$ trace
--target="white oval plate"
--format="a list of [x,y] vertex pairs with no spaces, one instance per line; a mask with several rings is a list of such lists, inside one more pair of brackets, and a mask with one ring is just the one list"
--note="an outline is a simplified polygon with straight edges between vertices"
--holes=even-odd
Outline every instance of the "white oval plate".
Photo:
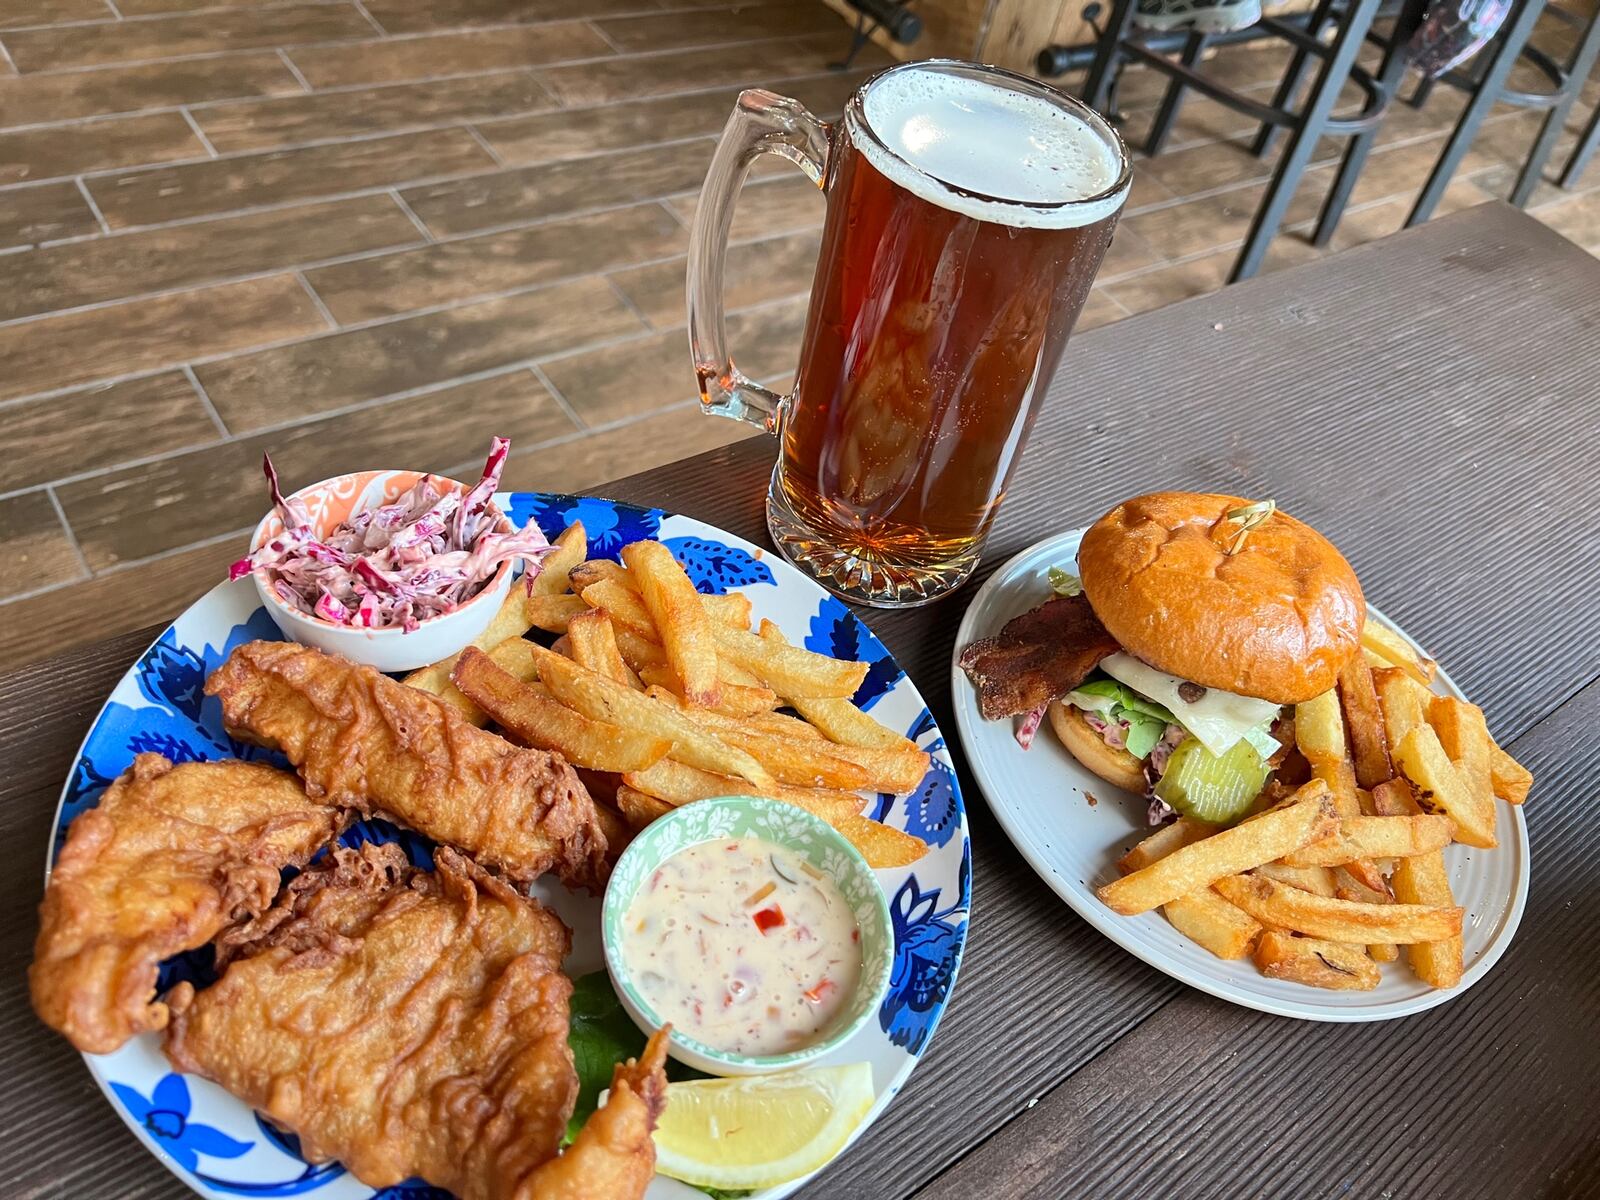
[[[817,651],[872,664],[856,700],[882,722],[909,737],[932,756],[928,775],[910,797],[874,796],[864,812],[923,840],[930,850],[915,866],[876,872],[889,904],[895,942],[889,992],[871,1021],[816,1065],[871,1064],[877,1102],[852,1137],[859,1137],[881,1115],[924,1053],[953,988],[966,936],[970,881],[970,845],[960,791],[945,740],[915,686],[854,612],[770,551],[689,517],[592,497],[523,492],[498,494],[495,502],[520,526],[534,519],[552,540],[576,518],[586,525],[591,557],[614,558],[626,542],[655,537],[671,548],[703,592],[745,591],[756,619],[771,618],[795,641]],[[298,1144],[258,1118],[247,1105],[208,1081],[174,1072],[162,1054],[160,1034],[144,1034],[109,1055],[84,1055],[89,1069],[116,1110],[144,1144],[194,1191],[213,1200],[235,1197],[313,1197],[317,1200],[449,1200],[444,1191],[413,1181],[376,1191],[355,1179],[337,1162],[313,1165],[300,1158]],[[142,751],[157,751],[178,762],[265,754],[231,741],[221,727],[219,703],[202,692],[203,679],[243,640],[282,638],[247,579],[220,583],[186,610],[126,672],[85,737],[63,791],[48,857],[52,861],[73,816],[96,803],[105,787]],[[564,967],[574,979],[603,969],[599,898],[575,895],[541,880],[532,893],[556,910],[573,930],[573,949]],[[399,840],[415,860],[427,840],[376,821],[361,821],[340,840]],[[706,1200],[704,1192],[659,1175],[648,1189],[649,1200]],[[190,955],[163,964],[161,988],[182,977],[206,983]],[[776,1200],[802,1186],[801,1180],[755,1194],[761,1200]]]
[[[1131,918],[1112,913],[1096,896],[1093,888],[1116,879],[1115,861],[1147,832],[1144,803],[1087,771],[1059,744],[1046,723],[1027,752],[1014,741],[1012,721],[985,721],[978,712],[975,691],[953,657],[951,683],[956,722],[973,773],[1009,838],[1042,878],[1087,922],[1138,958],[1178,980],[1217,997],[1264,1012],[1303,1019],[1342,1022],[1374,1021],[1412,1015],[1448,1001],[1482,978],[1507,948],[1524,909],[1529,881],[1529,848],[1525,820],[1519,808],[1496,801],[1500,846],[1491,852],[1455,844],[1445,851],[1454,896],[1466,908],[1463,979],[1455,989],[1433,989],[1414,977],[1402,960],[1383,967],[1383,982],[1372,992],[1326,991],[1262,976],[1250,960],[1220,960],[1177,932],[1157,910]],[[1038,543],[1000,567],[973,598],[957,635],[955,657],[971,641],[997,633],[1007,621],[1050,598],[1046,574],[1049,566],[1073,567],[1082,528]],[[1434,687],[1440,694],[1463,696],[1442,669]],[[1371,615],[1394,626],[1369,604]]]

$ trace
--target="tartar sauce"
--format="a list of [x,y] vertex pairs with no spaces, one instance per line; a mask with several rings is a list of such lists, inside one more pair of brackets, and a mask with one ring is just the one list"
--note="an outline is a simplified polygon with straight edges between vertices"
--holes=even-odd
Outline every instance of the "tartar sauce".
[[656,1014],[689,1037],[720,1050],[749,1056],[796,1052],[827,1034],[858,985],[862,964],[859,928],[847,903],[835,883],[792,850],[749,836],[696,844],[666,859],[636,893],[624,920],[621,955],[631,977]]

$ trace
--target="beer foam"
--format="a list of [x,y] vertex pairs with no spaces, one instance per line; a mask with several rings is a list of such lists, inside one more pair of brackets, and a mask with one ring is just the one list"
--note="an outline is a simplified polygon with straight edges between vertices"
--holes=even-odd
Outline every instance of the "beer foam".
[[855,139],[863,154],[880,173],[927,202],[971,218],[1024,228],[1072,228],[1090,224],[1117,212],[1126,198],[1127,187],[1092,204],[1076,205],[1111,188],[1119,178],[1120,156],[1115,144],[1079,116],[1050,100],[937,68],[912,65],[887,72],[869,88],[863,100],[866,121],[883,146],[865,137]]

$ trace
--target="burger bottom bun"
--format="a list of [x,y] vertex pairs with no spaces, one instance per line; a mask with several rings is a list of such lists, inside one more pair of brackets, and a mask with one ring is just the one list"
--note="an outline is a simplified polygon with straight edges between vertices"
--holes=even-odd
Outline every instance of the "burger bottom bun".
[[1125,750],[1112,747],[1083,719],[1081,710],[1058,701],[1049,704],[1048,715],[1052,729],[1065,748],[1085,767],[1112,785],[1137,795],[1143,795],[1148,788],[1140,760]]

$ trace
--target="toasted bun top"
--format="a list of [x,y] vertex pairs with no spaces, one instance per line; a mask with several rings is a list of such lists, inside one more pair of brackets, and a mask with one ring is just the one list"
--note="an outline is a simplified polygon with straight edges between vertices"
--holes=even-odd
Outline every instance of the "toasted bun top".
[[1101,622],[1128,652],[1159,669],[1201,685],[1284,704],[1303,702],[1332,688],[1340,671],[1359,651],[1366,605],[1354,570],[1325,537],[1281,511],[1273,513],[1238,540],[1239,522],[1226,520],[1227,514],[1253,502],[1229,495],[1163,492],[1138,497],[1117,506],[1093,525],[1082,538],[1078,565],[1084,591]]

